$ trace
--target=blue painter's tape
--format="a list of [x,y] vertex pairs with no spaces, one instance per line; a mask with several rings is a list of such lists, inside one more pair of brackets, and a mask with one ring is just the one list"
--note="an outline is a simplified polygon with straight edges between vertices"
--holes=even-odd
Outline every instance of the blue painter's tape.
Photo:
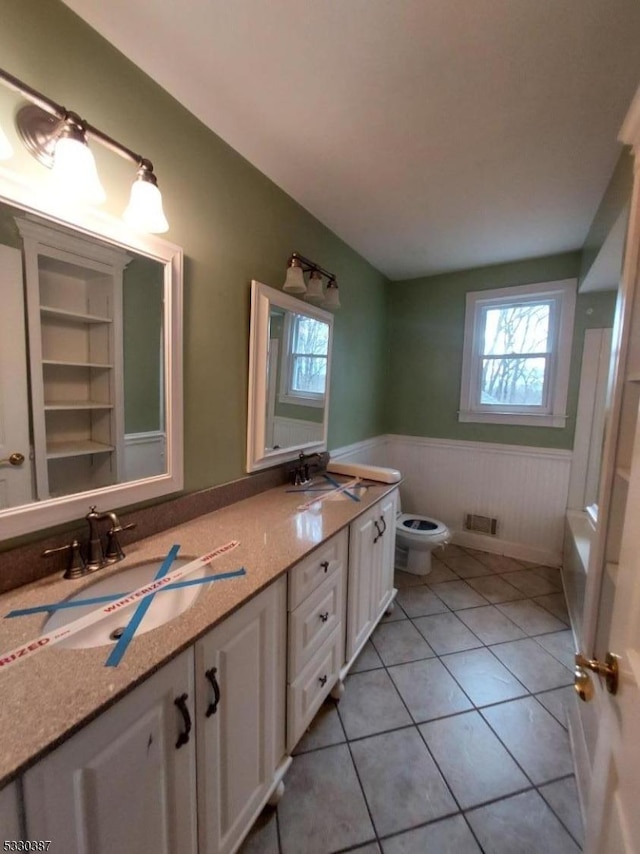
[[[343,486],[339,482],[326,473],[324,473],[323,477],[336,488],[340,488]],[[353,493],[348,490],[342,490],[344,494],[356,502],[360,502],[360,497]]]
[[[138,604],[122,634],[118,639],[116,644],[105,662],[105,666],[110,667],[114,667],[119,664],[145,615],[155,598],[154,594],[145,598]],[[180,545],[173,545],[157,572],[154,580],[159,580],[168,574],[180,548]]]
[[[127,591],[73,601],[65,601],[22,609],[16,609],[8,613],[4,618],[10,618],[33,615],[39,613],[52,613],[59,610],[101,604],[111,601],[115,601],[128,595],[131,591]],[[225,580],[246,575],[246,569],[242,568],[238,570],[201,578],[179,581],[157,591],[155,595],[159,595],[171,591],[186,587],[210,583],[221,580]]]

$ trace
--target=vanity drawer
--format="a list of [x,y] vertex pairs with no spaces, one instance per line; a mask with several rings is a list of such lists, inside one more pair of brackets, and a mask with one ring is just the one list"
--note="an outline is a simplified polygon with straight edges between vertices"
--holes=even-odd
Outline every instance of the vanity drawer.
[[339,627],[343,631],[344,619],[345,568],[339,564],[337,569],[293,611],[289,615],[289,666],[290,681],[293,681],[303,668],[332,632]]
[[301,603],[332,574],[341,566],[346,566],[348,551],[348,530],[344,529],[315,551],[309,557],[302,560],[289,571],[289,610],[293,611]]
[[337,627],[296,678],[288,687],[287,696],[287,749],[291,751],[311,722],[321,705],[337,681],[344,656],[344,641],[342,629]]

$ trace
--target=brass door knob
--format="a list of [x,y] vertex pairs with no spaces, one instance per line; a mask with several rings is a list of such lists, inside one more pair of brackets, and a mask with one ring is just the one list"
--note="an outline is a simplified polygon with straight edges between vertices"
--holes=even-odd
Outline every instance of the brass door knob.
[[25,458],[23,454],[19,452],[13,452],[9,457],[4,459],[0,459],[0,464],[8,463],[13,466],[19,466],[23,464],[25,460]]
[[590,701],[594,694],[594,689],[588,670],[596,673],[605,679],[607,691],[614,696],[617,692],[619,679],[619,674],[617,657],[611,653],[607,653],[604,663],[594,659],[589,659],[580,653],[576,653],[575,658],[574,681],[574,688],[580,699],[586,702]]

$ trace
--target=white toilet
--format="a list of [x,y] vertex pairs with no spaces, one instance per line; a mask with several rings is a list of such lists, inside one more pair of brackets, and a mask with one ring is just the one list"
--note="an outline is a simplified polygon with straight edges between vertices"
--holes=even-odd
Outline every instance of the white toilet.
[[431,570],[431,552],[438,546],[442,547],[450,541],[452,535],[446,525],[438,520],[429,517],[408,513],[401,513],[400,508],[396,519],[396,542],[395,565],[397,569],[417,575],[427,575]]

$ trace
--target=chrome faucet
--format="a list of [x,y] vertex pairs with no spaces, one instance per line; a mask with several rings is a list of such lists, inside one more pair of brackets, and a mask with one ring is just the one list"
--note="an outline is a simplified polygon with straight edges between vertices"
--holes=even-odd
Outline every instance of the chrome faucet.
[[[122,526],[115,512],[111,511],[99,512],[95,506],[91,506],[85,518],[89,527],[89,535],[86,552],[86,561],[83,555],[81,546],[77,539],[73,540],[71,544],[56,548],[44,550],[42,557],[65,551],[69,551],[69,561],[64,577],[73,579],[78,578],[121,560],[126,556],[120,544],[118,536],[122,531],[130,530],[136,527],[135,523]],[[109,520],[112,524],[107,532],[106,549],[105,553],[100,532],[100,521]]]

